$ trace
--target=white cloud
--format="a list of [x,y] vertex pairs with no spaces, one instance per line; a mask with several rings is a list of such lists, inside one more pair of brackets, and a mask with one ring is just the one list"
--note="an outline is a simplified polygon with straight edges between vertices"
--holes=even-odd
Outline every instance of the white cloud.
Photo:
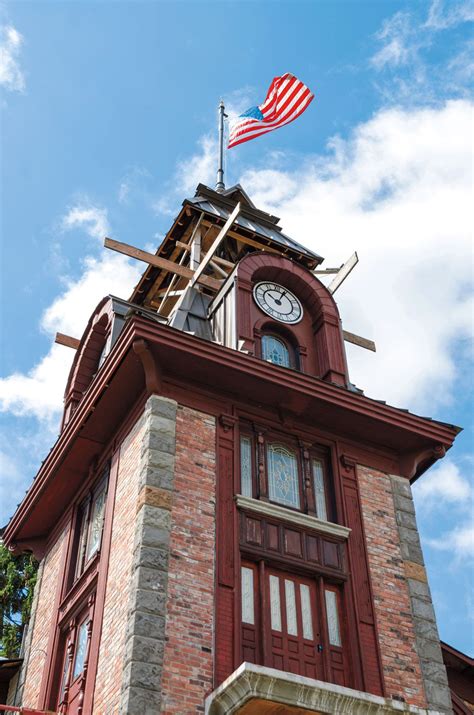
[[449,4],[446,9],[442,0],[433,0],[428,12],[427,20],[423,21],[416,7],[411,12],[398,12],[384,21],[381,28],[375,35],[379,48],[371,58],[369,63],[378,73],[376,84],[386,103],[402,103],[408,106],[419,104],[436,104],[444,98],[469,96],[471,90],[470,83],[472,77],[474,64],[472,58],[472,38],[465,40],[457,39],[455,43],[446,43],[460,48],[453,57],[446,58],[443,52],[438,57],[431,51],[442,34],[474,19],[474,7],[471,2],[463,1]]
[[48,354],[41,359],[27,374],[14,373],[0,380],[0,409],[18,416],[34,415],[39,419],[51,419],[58,415],[60,409],[67,376],[72,360],[72,351],[65,352],[65,349],[57,345],[53,345]]
[[[448,457],[440,462],[430,470],[429,476],[416,482],[414,486],[414,495],[417,511],[425,522],[425,528],[431,528],[437,517],[442,520],[445,525],[450,522],[457,525],[434,537],[424,536],[423,543],[438,551],[449,551],[455,558],[454,566],[458,566],[468,558],[474,558],[474,486],[471,479],[462,472],[458,465],[451,461]],[[468,459],[469,474],[472,474],[472,460]]]
[[[59,421],[63,406],[63,396],[69,371],[74,355],[74,350],[52,343],[50,349],[31,369],[24,373],[16,372],[0,380],[0,412],[8,413],[9,419],[0,442],[0,458],[3,468],[3,481],[6,493],[0,495],[0,518],[3,522],[12,514],[16,504],[21,500],[39,463],[53,443],[58,430]],[[63,291],[44,312],[40,324],[41,329],[53,339],[57,331],[80,338],[92,312],[100,300],[108,293],[128,297],[140,276],[142,266],[118,254],[104,251],[99,258],[88,256],[83,260],[83,271],[78,279],[63,278]],[[62,223],[63,228],[81,228],[95,238],[102,238],[108,231],[107,210],[83,204],[71,207]]]
[[443,534],[438,538],[425,538],[424,542],[433,548],[440,551],[448,551],[453,555],[458,563],[464,560],[473,560],[474,556],[474,524],[471,518],[471,522],[463,525]]
[[[0,481],[0,504],[15,503],[19,502],[24,495],[25,488],[22,482],[22,473],[16,460],[10,456],[7,452],[0,449],[0,471],[2,478]],[[0,512],[0,528],[9,515]]]
[[[102,297],[110,293],[127,297],[140,275],[139,265],[131,264],[124,256],[108,253],[97,259],[87,256],[84,263],[86,269],[78,280],[68,282],[64,291],[43,314],[41,328],[53,337],[57,331],[76,337],[81,337],[91,313]],[[63,395],[69,370],[73,357],[73,350],[53,343],[48,353],[27,373],[14,373],[0,380],[0,410],[19,416],[33,416],[39,419],[57,423],[62,407]]]
[[[169,190],[161,193],[159,197],[151,201],[151,206],[155,213],[171,216],[175,216],[184,196],[193,195],[196,188],[199,183],[214,187],[216,180],[218,161],[218,146],[217,131],[201,136],[198,142],[198,147],[195,153],[189,157],[178,162]],[[229,125],[241,112],[255,104],[255,90],[249,86],[227,93],[224,99],[225,103],[225,109],[228,119],[225,125],[226,133]],[[227,152],[224,152],[224,170],[227,175]],[[238,161],[238,155],[232,154],[232,161]],[[260,102],[266,96],[262,95]],[[236,170],[237,164],[233,165]]]
[[176,192],[188,195],[194,191],[198,183],[203,183],[213,187],[216,180],[218,144],[215,136],[208,135],[200,138],[199,143],[199,149],[195,154],[185,161],[179,163],[176,174]]
[[94,205],[89,199],[85,198],[69,208],[66,214],[61,221],[61,226],[63,230],[80,229],[84,230],[90,237],[102,240],[110,233],[110,228],[107,209]]
[[412,25],[412,17],[410,13],[402,12],[397,12],[394,16],[384,21],[381,30],[376,34],[376,38],[382,45],[380,49],[371,59],[371,64],[378,70],[384,69],[387,65],[399,67],[406,64],[416,56],[418,49],[417,43],[414,42],[414,31]]
[[144,181],[151,178],[151,174],[146,168],[138,166],[134,166],[125,173],[120,182],[118,193],[118,202],[124,204],[128,204],[132,196],[140,190],[145,193],[142,185]]
[[[256,205],[282,217],[283,229],[301,243],[326,257],[328,265],[338,265],[356,249],[360,259],[359,265],[336,295],[346,329],[375,339],[378,351],[376,355],[348,345],[349,366],[352,379],[370,395],[410,409],[433,409],[450,401],[460,358],[464,357],[472,326],[471,218],[470,213],[472,184],[470,136],[473,104],[464,100],[454,100],[437,109],[384,110],[356,128],[349,138],[332,141],[327,155],[309,160],[294,172],[269,171],[264,167],[246,171],[240,180]],[[279,184],[289,189],[289,195],[274,189]]]
[[436,30],[444,30],[458,25],[465,22],[474,21],[474,7],[471,0],[462,0],[457,2],[450,0],[446,8],[443,0],[433,0],[429,10],[428,17],[425,26]]
[[462,473],[458,465],[446,458],[430,470],[429,478],[417,481],[414,486],[414,492],[417,504],[423,510],[438,508],[444,509],[447,502],[460,506],[464,505],[472,508],[472,487],[469,481]]
[[0,28],[0,85],[11,91],[23,92],[25,88],[25,77],[19,63],[19,59],[20,51],[24,41],[23,36],[11,25],[7,25]]

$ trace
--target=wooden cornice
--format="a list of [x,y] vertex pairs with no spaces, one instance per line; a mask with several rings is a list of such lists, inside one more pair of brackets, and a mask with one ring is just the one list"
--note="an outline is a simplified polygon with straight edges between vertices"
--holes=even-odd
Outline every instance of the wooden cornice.
[[[96,413],[103,395],[118,379],[117,388],[126,390],[128,384],[120,385],[120,370],[133,346],[144,346],[136,340],[146,340],[147,356],[160,361],[167,370],[166,377],[173,377],[178,357],[188,371],[181,380],[188,383],[191,389],[198,387],[216,391],[215,376],[220,375],[229,397],[236,400],[257,399],[252,393],[246,394],[244,389],[254,389],[256,384],[263,391],[272,389],[272,394],[282,394],[283,390],[299,399],[303,406],[317,404],[321,411],[337,408],[337,414],[344,414],[355,424],[362,419],[368,419],[371,425],[377,425],[399,445],[398,452],[402,453],[406,438],[419,445],[419,453],[429,448],[449,449],[460,429],[456,427],[408,413],[303,373],[273,365],[247,354],[212,343],[137,315],[131,315],[107,360],[96,376],[41,467],[30,489],[5,529],[4,540],[7,545],[22,539],[22,527],[27,521],[30,513],[40,499],[50,479],[61,466],[81,434],[90,416]],[[148,386],[153,391],[159,389],[161,375],[157,371],[155,384]],[[196,375],[196,365],[207,377],[200,382]],[[133,369],[142,371],[141,361],[134,357]],[[367,444],[377,445],[372,433],[367,433]],[[231,390],[238,386],[239,394],[232,397]],[[305,414],[296,414],[297,419],[306,419]],[[405,449],[414,460],[413,449]],[[193,366],[193,373],[189,375],[189,364]]]

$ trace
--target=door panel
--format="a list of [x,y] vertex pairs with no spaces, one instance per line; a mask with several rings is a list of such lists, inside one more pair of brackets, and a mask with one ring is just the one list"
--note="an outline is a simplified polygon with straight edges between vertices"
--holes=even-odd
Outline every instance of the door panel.
[[265,586],[267,590],[267,597],[270,604],[270,618],[266,620],[269,636],[270,650],[268,657],[270,667],[318,679],[323,678],[323,665],[321,653],[318,649],[320,642],[320,626],[318,618],[317,590],[314,582],[279,571],[267,570]]
[[346,641],[341,588],[333,584],[326,583],[322,577],[308,578],[271,568],[261,562],[259,566],[251,562],[242,562],[241,573],[241,653],[243,661],[261,664],[291,673],[351,687],[350,662],[344,646]]

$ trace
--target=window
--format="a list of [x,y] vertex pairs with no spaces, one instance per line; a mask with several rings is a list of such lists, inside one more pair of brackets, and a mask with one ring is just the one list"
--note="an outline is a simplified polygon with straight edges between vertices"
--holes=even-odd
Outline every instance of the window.
[[300,502],[298,468],[296,454],[288,449],[284,446],[277,444],[269,443],[267,446],[267,465],[269,492],[269,496],[270,500],[284,505],[296,508],[300,508]]
[[266,361],[270,362],[274,364],[286,367],[290,367],[290,354],[288,348],[283,340],[272,335],[264,335],[262,338],[262,358]]
[[280,505],[294,509],[302,510],[324,521],[332,521],[332,506],[328,490],[329,462],[328,457],[323,450],[309,450],[289,441],[280,439],[278,435],[272,436],[267,432],[264,438],[263,433],[252,434],[243,430],[240,437],[240,493],[245,497],[263,498]]
[[321,519],[327,521],[327,509],[325,488],[324,475],[324,467],[323,462],[319,459],[313,459],[312,461],[313,483],[315,499],[315,507],[316,515]]
[[77,512],[75,548],[73,557],[74,567],[74,574],[73,581],[77,580],[84,570],[87,565],[100,549],[104,519],[108,479],[108,470],[95,488],[90,492],[80,505]]
[[[94,598],[89,596],[87,605],[82,607],[66,624],[62,634],[62,645],[60,649],[62,656],[61,681],[58,685],[54,686],[50,698],[51,705],[56,711],[74,713],[81,711],[77,709],[84,695],[84,675],[87,670],[91,640],[93,617],[93,606]],[[55,687],[59,688],[56,696]]]
[[73,681],[83,672],[86,654],[86,649],[88,637],[88,632],[89,620],[87,619],[80,624],[78,631],[76,647],[74,659],[72,679]]

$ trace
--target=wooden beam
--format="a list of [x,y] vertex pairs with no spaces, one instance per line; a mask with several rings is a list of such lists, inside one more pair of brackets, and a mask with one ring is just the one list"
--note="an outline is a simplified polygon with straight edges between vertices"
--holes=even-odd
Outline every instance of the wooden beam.
[[[261,250],[280,255],[284,252],[284,248],[282,245],[282,250],[278,250],[266,244],[244,236],[234,231],[230,230],[228,232],[228,236],[232,238],[241,243],[255,247]],[[203,225],[214,227],[217,225],[206,220],[203,220]]]
[[353,269],[358,262],[358,257],[355,251],[350,258],[346,261],[340,269],[335,277],[328,287],[329,292],[332,294],[337,290],[347,277]]
[[236,264],[220,257],[214,256],[213,261],[219,265],[225,268],[228,268],[232,270],[234,269]]
[[[163,271],[156,277],[152,285],[147,292],[147,301],[151,304],[153,304],[155,294],[162,285],[168,274]],[[177,262],[180,252],[180,248],[175,245],[172,249],[171,254],[167,258],[173,262]],[[187,228],[182,237],[183,242],[187,241],[189,236],[192,234],[193,228],[192,221]],[[176,226],[178,225],[177,220],[176,220],[172,227],[168,232],[160,247],[160,251],[163,245],[172,235]],[[179,262],[184,263],[181,259]]]
[[216,263],[214,259],[211,259],[209,263],[209,264],[215,271],[216,272],[224,278],[228,278],[228,273],[221,267]]
[[240,201],[235,207],[233,211],[228,218],[226,222],[219,232],[217,236],[208,250],[205,255],[191,280],[191,287],[195,285],[212,258],[219,245],[226,236],[239,214],[241,209]]
[[[223,267],[230,268],[228,269],[233,269],[236,264],[231,261],[229,261],[220,257],[214,256],[212,259],[212,261]],[[176,245],[186,251],[190,253],[191,249],[189,245],[177,240]]]
[[80,340],[71,336],[66,335],[59,332],[57,332],[55,338],[55,343],[74,349],[78,348],[80,344]]
[[342,265],[336,268],[329,268],[318,270],[314,270],[312,271],[313,275],[322,275],[337,274],[342,267]]
[[[193,281],[196,272],[188,268],[135,247],[106,237],[103,243],[105,247],[154,266],[163,270],[180,276]],[[220,289],[223,282],[211,277],[201,274],[196,281],[201,284],[216,291]]]
[[362,337],[347,331],[343,329],[343,336],[344,340],[351,343],[359,346],[371,351],[376,352],[376,347],[375,343],[371,340]]
[[179,296],[183,294],[184,290],[172,290],[170,291],[167,287],[166,289],[162,289],[158,290],[156,294],[158,298],[163,298],[164,296],[169,297],[175,297]]

